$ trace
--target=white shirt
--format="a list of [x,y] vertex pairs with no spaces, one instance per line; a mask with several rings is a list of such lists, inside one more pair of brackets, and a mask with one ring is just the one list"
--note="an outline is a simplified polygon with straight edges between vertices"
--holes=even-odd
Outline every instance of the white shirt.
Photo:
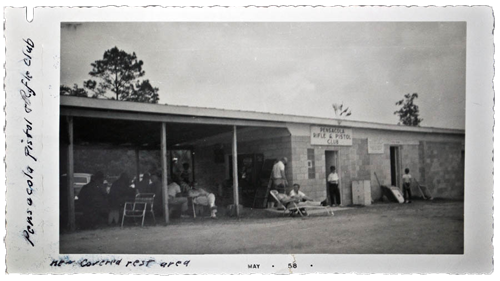
[[291,197],[295,196],[301,198],[306,196],[303,192],[299,190],[297,194],[294,190],[291,190],[289,194],[290,198]]
[[411,183],[411,175],[409,174],[405,174],[401,177],[403,178],[403,182],[406,183]]
[[281,171],[283,171],[284,173],[285,167],[285,166],[282,161],[280,161],[275,164],[274,163],[272,174],[274,179],[280,179],[282,178],[282,174]]
[[328,178],[328,182],[334,183],[338,183],[339,179],[338,174],[335,172],[333,172],[329,174]]
[[167,186],[168,192],[168,196],[175,197],[179,193],[181,193],[180,187],[177,183],[173,182]]

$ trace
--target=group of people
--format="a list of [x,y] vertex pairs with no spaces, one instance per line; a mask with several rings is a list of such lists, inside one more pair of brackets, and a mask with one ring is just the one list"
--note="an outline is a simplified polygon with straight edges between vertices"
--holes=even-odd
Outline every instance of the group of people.
[[[161,213],[161,208],[162,186],[159,175],[146,173],[140,179],[136,179],[133,183],[135,188],[131,188],[131,182],[128,174],[124,172],[112,185],[108,194],[103,173],[98,172],[92,176],[90,182],[82,188],[78,196],[80,206],[83,212],[81,223],[81,228],[95,228],[103,217],[107,217],[107,224],[120,223],[120,214],[125,202],[133,200],[137,193],[156,193],[155,212]],[[174,181],[169,177],[167,189],[169,208],[169,214],[174,217],[180,217],[188,212],[188,203],[191,199],[195,205],[209,206],[211,218],[216,218],[217,208],[215,204],[215,194],[200,187],[196,181],[191,181],[191,174],[189,170],[189,164],[184,163],[182,172],[173,175]],[[328,184],[328,198],[322,202],[315,201],[302,192],[299,184],[294,184],[292,189],[287,193],[288,182],[286,176],[285,169],[288,159],[284,157],[273,165],[270,181],[273,189],[277,190],[280,195],[279,199],[282,203],[293,202],[312,205],[317,204],[335,206],[340,205],[341,201],[339,186],[339,178],[335,166],[331,166],[327,180]],[[403,176],[403,194],[405,203],[411,203],[411,190],[410,185],[412,178],[407,167]]]
[[168,181],[167,192],[168,196],[168,200],[170,216],[175,217],[173,218],[188,214],[187,213],[188,209],[188,203],[190,199],[196,205],[208,206],[210,208],[210,212],[211,218],[216,218],[217,208],[215,204],[215,197],[214,193],[210,192],[203,188],[199,186],[197,182],[193,181],[190,185],[186,183],[181,176],[178,183],[170,178]]
[[130,180],[127,173],[122,173],[118,179],[114,182],[108,192],[103,173],[99,171],[92,176],[90,181],[87,185],[83,186],[78,196],[78,203],[83,214],[81,218],[80,225],[82,229],[95,228],[100,224],[103,219],[107,217],[108,224],[117,223],[119,222],[120,209],[123,208],[123,204],[127,201],[134,198],[135,194],[135,190],[130,187]]
[[[287,196],[286,190],[288,186],[288,182],[286,178],[285,167],[288,161],[287,157],[283,157],[273,165],[270,182],[272,185],[272,189],[277,190],[281,196],[280,200],[302,202],[310,202],[314,200],[306,196],[303,192],[299,191],[300,185],[294,183],[293,188]],[[321,205],[340,206],[341,204],[341,199],[339,185],[339,177],[335,166],[330,166],[330,172],[327,178],[328,188],[327,199],[320,203]],[[412,195],[410,186],[412,179],[410,171],[407,167],[405,173],[402,177],[403,183],[403,191],[404,203],[411,203],[411,199]]]
[[217,208],[215,204],[215,195],[211,191],[199,186],[197,182],[193,180],[189,163],[182,163],[182,171],[175,173],[168,179],[167,193],[168,195],[169,213],[170,217],[176,218],[187,215],[189,209],[188,205],[191,201],[196,205],[206,206],[210,208],[210,214],[212,218],[216,218]]
[[[155,193],[154,211],[157,215],[162,213],[162,185],[160,175],[156,174],[145,173],[139,178],[131,180],[127,173],[124,171],[108,190],[108,187],[103,173],[99,171],[92,176],[90,182],[82,187],[78,195],[77,205],[82,214],[79,224],[82,229],[87,229],[96,228],[107,219],[107,225],[119,224],[125,202],[133,202],[137,193]],[[188,199],[199,205],[209,206],[211,212],[211,217],[216,218],[217,208],[215,204],[215,195],[203,188],[199,187],[195,181],[190,181],[191,174],[189,170],[189,164],[185,163],[183,171],[178,174],[173,175],[174,181],[169,178],[166,194],[168,195],[170,215],[177,216],[184,214],[188,211]]]
[[[119,224],[122,210],[126,201],[133,201],[137,193],[155,193],[155,198],[161,198],[161,183],[159,175],[146,173],[139,179],[131,180],[127,173],[123,172],[115,182],[111,186],[108,191],[103,172],[99,171],[92,176],[90,181],[87,185],[83,186],[78,195],[78,199],[77,204],[82,213],[80,223],[80,227],[84,229],[95,228],[102,222],[106,220],[108,225]],[[158,207],[161,208],[161,204],[155,204],[155,212],[158,212]]]
[[293,184],[293,189],[287,192],[288,182],[286,178],[285,167],[288,161],[287,157],[283,157],[273,165],[270,182],[272,185],[272,189],[277,190],[280,195],[279,200],[286,203],[287,202],[306,203],[310,205],[315,205],[317,204],[335,206],[340,204],[339,177],[334,166],[330,166],[330,173],[328,176],[329,198],[322,202],[317,202],[300,191],[300,184]]

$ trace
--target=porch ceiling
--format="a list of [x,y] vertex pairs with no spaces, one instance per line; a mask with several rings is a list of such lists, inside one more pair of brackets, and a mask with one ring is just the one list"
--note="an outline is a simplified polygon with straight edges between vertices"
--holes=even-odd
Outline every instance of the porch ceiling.
[[[122,147],[129,147],[145,149],[159,149],[161,141],[161,123],[157,122],[137,121],[109,119],[78,117],[73,118],[74,145],[102,146],[119,148]],[[221,134],[233,131],[233,126],[223,125],[182,123],[167,123],[167,146],[172,147],[178,144],[201,140]],[[67,125],[65,117],[61,118],[60,136],[62,142],[67,143]]]

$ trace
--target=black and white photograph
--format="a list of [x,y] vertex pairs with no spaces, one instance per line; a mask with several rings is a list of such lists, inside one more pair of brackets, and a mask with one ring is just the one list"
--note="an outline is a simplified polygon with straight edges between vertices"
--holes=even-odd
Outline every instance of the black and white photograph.
[[[158,8],[158,12],[180,12],[180,18],[144,13],[126,21],[127,8],[102,8],[89,18],[72,17],[74,9],[56,20],[48,20],[57,10],[43,11],[55,39],[49,44],[51,60],[35,59],[45,48],[40,39],[22,37],[21,68],[21,92],[19,125],[14,141],[22,149],[21,170],[15,173],[26,188],[28,203],[27,207],[28,223],[20,232],[25,247],[34,248],[49,234],[38,235],[46,228],[30,208],[45,208],[50,216],[50,256],[42,262],[49,272],[63,268],[75,267],[105,271],[107,267],[162,268],[195,266],[196,258],[217,257],[246,257],[241,268],[250,273],[300,270],[328,271],[328,259],[345,257],[344,262],[356,269],[355,257],[363,257],[372,262],[387,258],[405,263],[408,270],[363,268],[370,272],[424,272],[423,266],[436,273],[473,272],[470,255],[485,255],[475,260],[478,264],[492,256],[491,240],[471,238],[471,223],[483,226],[483,235],[491,233],[492,183],[492,162],[479,166],[477,161],[491,161],[492,143],[477,141],[493,120],[477,121],[479,114],[492,117],[492,92],[481,93],[471,77],[492,75],[492,54],[478,38],[487,38],[491,30],[476,29],[477,22],[467,12],[487,15],[488,8],[441,8],[394,10],[351,8],[347,12],[357,15],[346,21],[341,8],[318,11],[305,8],[272,9],[268,11],[211,9],[206,20],[178,11]],[[28,68],[47,67],[56,78],[35,90],[40,77]],[[299,257],[326,257],[317,264]],[[44,118],[34,118],[37,105],[42,107]],[[468,60],[484,49],[485,59]],[[481,264],[477,272],[487,272],[493,265]],[[36,197],[39,190],[51,198],[46,201]],[[390,17],[365,17],[379,11]],[[491,68],[481,73],[475,63]],[[440,266],[440,261],[453,263],[456,267]],[[405,20],[398,14],[415,13]],[[265,261],[252,261],[252,257],[262,257]],[[50,180],[42,172],[50,169]],[[37,131],[42,127],[55,134]],[[13,239],[7,230],[7,244]],[[276,21],[275,14],[285,14]],[[299,9],[307,16],[296,15]]]

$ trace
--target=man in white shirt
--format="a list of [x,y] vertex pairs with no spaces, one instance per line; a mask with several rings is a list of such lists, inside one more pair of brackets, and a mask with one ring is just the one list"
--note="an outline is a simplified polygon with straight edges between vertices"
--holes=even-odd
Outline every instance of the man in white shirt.
[[178,194],[181,194],[181,190],[179,185],[175,182],[172,182],[170,179],[167,188],[168,200],[170,212],[175,211],[173,210],[180,212],[178,213],[179,217],[182,213],[185,213],[188,209],[188,201],[187,197],[178,197]]
[[289,199],[290,197],[291,201],[298,202],[298,206],[305,205],[311,205],[316,206],[321,204],[321,202],[315,200],[309,197],[304,193],[300,190],[300,185],[298,184],[294,184],[292,189],[289,194]]
[[330,169],[330,173],[327,180],[328,181],[330,201],[330,206],[336,206],[337,204],[340,205],[340,193],[338,185],[339,183],[339,177],[336,171],[336,170],[335,166],[331,166]]
[[274,164],[271,175],[271,181],[272,179],[274,189],[278,190],[278,192],[285,193],[285,189],[288,185],[285,172],[285,165],[288,161],[286,157],[283,157],[281,160]]

